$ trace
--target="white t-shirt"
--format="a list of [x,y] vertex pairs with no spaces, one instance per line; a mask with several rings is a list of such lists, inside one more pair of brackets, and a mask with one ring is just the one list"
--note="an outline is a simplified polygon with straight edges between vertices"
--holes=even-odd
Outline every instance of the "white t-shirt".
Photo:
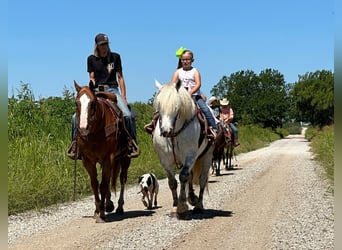
[[[193,67],[191,70],[184,70],[183,68],[179,68],[178,71],[178,76],[182,83],[182,87],[183,86],[189,90],[190,90],[195,87],[196,83],[195,82],[195,72],[197,69]],[[200,89],[193,93],[193,95],[200,95]]]

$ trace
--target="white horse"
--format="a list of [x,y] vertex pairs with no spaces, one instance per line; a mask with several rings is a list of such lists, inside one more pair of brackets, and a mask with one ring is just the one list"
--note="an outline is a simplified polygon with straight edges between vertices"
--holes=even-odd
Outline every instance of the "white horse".
[[[155,85],[159,90],[156,95],[154,101],[154,106],[155,110],[159,111],[159,118],[153,133],[153,145],[159,157],[161,165],[163,166],[167,174],[169,187],[172,193],[173,201],[173,207],[171,215],[176,211],[177,218],[184,219],[188,212],[187,200],[194,207],[194,211],[200,212],[204,209],[203,204],[203,194],[207,184],[209,171],[211,166],[214,144],[209,141],[206,136],[201,135],[201,125],[197,117],[195,104],[191,96],[185,88],[179,84],[171,83],[162,85],[156,80]],[[179,175],[180,185],[179,197],[177,191],[177,181],[175,177],[176,166],[182,168]],[[194,191],[193,184],[200,184],[199,196],[195,195]],[[185,192],[188,191],[188,198]]]

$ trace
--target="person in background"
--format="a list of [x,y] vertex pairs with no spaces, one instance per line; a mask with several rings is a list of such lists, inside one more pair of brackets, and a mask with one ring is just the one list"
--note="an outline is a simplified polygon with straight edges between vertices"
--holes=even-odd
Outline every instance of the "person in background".
[[208,101],[208,105],[213,111],[214,116],[218,119],[220,119],[220,105],[219,101],[215,96],[211,96]]
[[234,135],[234,146],[236,147],[240,145],[239,141],[238,140],[238,130],[234,123],[232,121],[234,117],[234,113],[232,108],[230,107],[229,102],[226,98],[223,98],[220,102],[221,109],[220,120],[221,120],[226,124],[230,124],[231,127]]
[[[130,138],[129,149],[129,157],[133,158],[139,156],[140,150],[137,144],[136,131],[134,118],[128,104],[126,96],[126,89],[125,80],[123,74],[121,59],[120,54],[111,51],[109,45],[109,40],[107,34],[100,33],[95,36],[95,42],[94,53],[88,56],[87,61],[87,71],[88,71],[90,80],[89,85],[94,88],[97,88],[101,91],[107,91],[115,94],[117,98],[117,104],[121,111],[122,111],[126,127],[129,133],[128,136]],[[75,130],[75,114],[72,120],[72,143],[67,153],[70,158],[75,159],[76,157],[76,143],[75,138],[76,134]]]
[[175,83],[181,81],[182,84],[188,91],[193,97],[196,102],[206,118],[208,122],[210,130],[215,138],[217,131],[217,126],[214,117],[210,111],[206,103],[203,99],[201,95],[201,77],[200,73],[198,69],[192,66],[194,59],[193,52],[182,47],[180,47],[176,52],[176,57],[179,58],[177,70],[173,74],[171,82]]

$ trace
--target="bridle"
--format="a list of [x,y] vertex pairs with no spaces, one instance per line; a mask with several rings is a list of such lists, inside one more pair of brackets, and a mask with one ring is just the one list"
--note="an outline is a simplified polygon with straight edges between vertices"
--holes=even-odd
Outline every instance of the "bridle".
[[[90,109],[92,109],[92,114],[88,119],[88,125],[86,131],[88,132],[86,136],[82,135],[82,134],[80,131],[79,123],[77,126],[76,124],[77,136],[84,140],[91,134],[92,135],[96,134],[102,130],[102,128],[101,128],[96,131],[94,131],[90,132],[91,129],[96,117],[98,114],[98,109],[97,105],[100,104],[100,105],[104,105],[103,102],[99,102],[98,98],[95,95],[90,97],[93,99],[89,108]],[[102,108],[101,116],[100,120],[104,121],[104,116],[105,116],[104,112],[104,108]],[[80,93],[77,97],[78,100],[80,95]],[[86,94],[89,96],[89,94],[85,93]]]

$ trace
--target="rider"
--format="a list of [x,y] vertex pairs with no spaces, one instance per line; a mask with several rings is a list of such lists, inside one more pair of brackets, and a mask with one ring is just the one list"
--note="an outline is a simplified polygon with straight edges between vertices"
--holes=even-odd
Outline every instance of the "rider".
[[[200,88],[201,86],[201,78],[200,73],[197,68],[193,68],[192,64],[194,60],[193,56],[193,52],[182,47],[180,47],[176,52],[176,57],[179,58],[178,66],[172,77],[171,83],[176,83],[180,80],[182,85],[188,90],[189,94],[193,96],[194,99],[203,113],[207,120],[209,124],[209,129],[215,139],[217,130],[217,125],[216,125],[214,117],[210,111],[205,101],[202,97]],[[151,134],[154,128],[155,119],[159,116],[156,114],[153,119],[150,123],[144,126],[145,131]]]
[[175,83],[181,81],[182,84],[188,91],[193,97],[206,118],[209,124],[210,131],[211,131],[214,137],[216,137],[217,129],[217,125],[216,125],[214,117],[210,111],[206,103],[202,98],[200,89],[201,85],[201,77],[200,73],[198,69],[192,66],[192,64],[194,61],[193,52],[182,47],[181,47],[176,51],[176,55],[179,59],[177,68],[172,77],[171,82]]
[[[133,158],[139,156],[140,152],[137,142],[135,125],[131,110],[129,107],[126,97],[126,88],[123,74],[120,54],[111,51],[109,45],[109,40],[106,34],[98,33],[95,38],[95,44],[94,53],[88,56],[87,61],[87,70],[89,74],[90,81],[89,85],[94,85],[91,87],[100,88],[98,89],[116,94],[117,100],[117,104],[121,111],[122,111],[126,127],[129,133],[128,137],[132,140],[128,140],[131,142],[129,146],[129,157]],[[75,125],[75,115],[73,116],[72,139],[72,144],[68,151],[68,156],[74,160],[76,156]]]
[[234,123],[232,121],[234,117],[234,113],[232,108],[230,107],[229,102],[226,98],[223,98],[220,102],[221,107],[220,120],[221,120],[226,124],[230,124],[230,126],[232,129],[234,136],[234,146],[236,147],[240,145],[239,141],[238,140],[238,130]]

